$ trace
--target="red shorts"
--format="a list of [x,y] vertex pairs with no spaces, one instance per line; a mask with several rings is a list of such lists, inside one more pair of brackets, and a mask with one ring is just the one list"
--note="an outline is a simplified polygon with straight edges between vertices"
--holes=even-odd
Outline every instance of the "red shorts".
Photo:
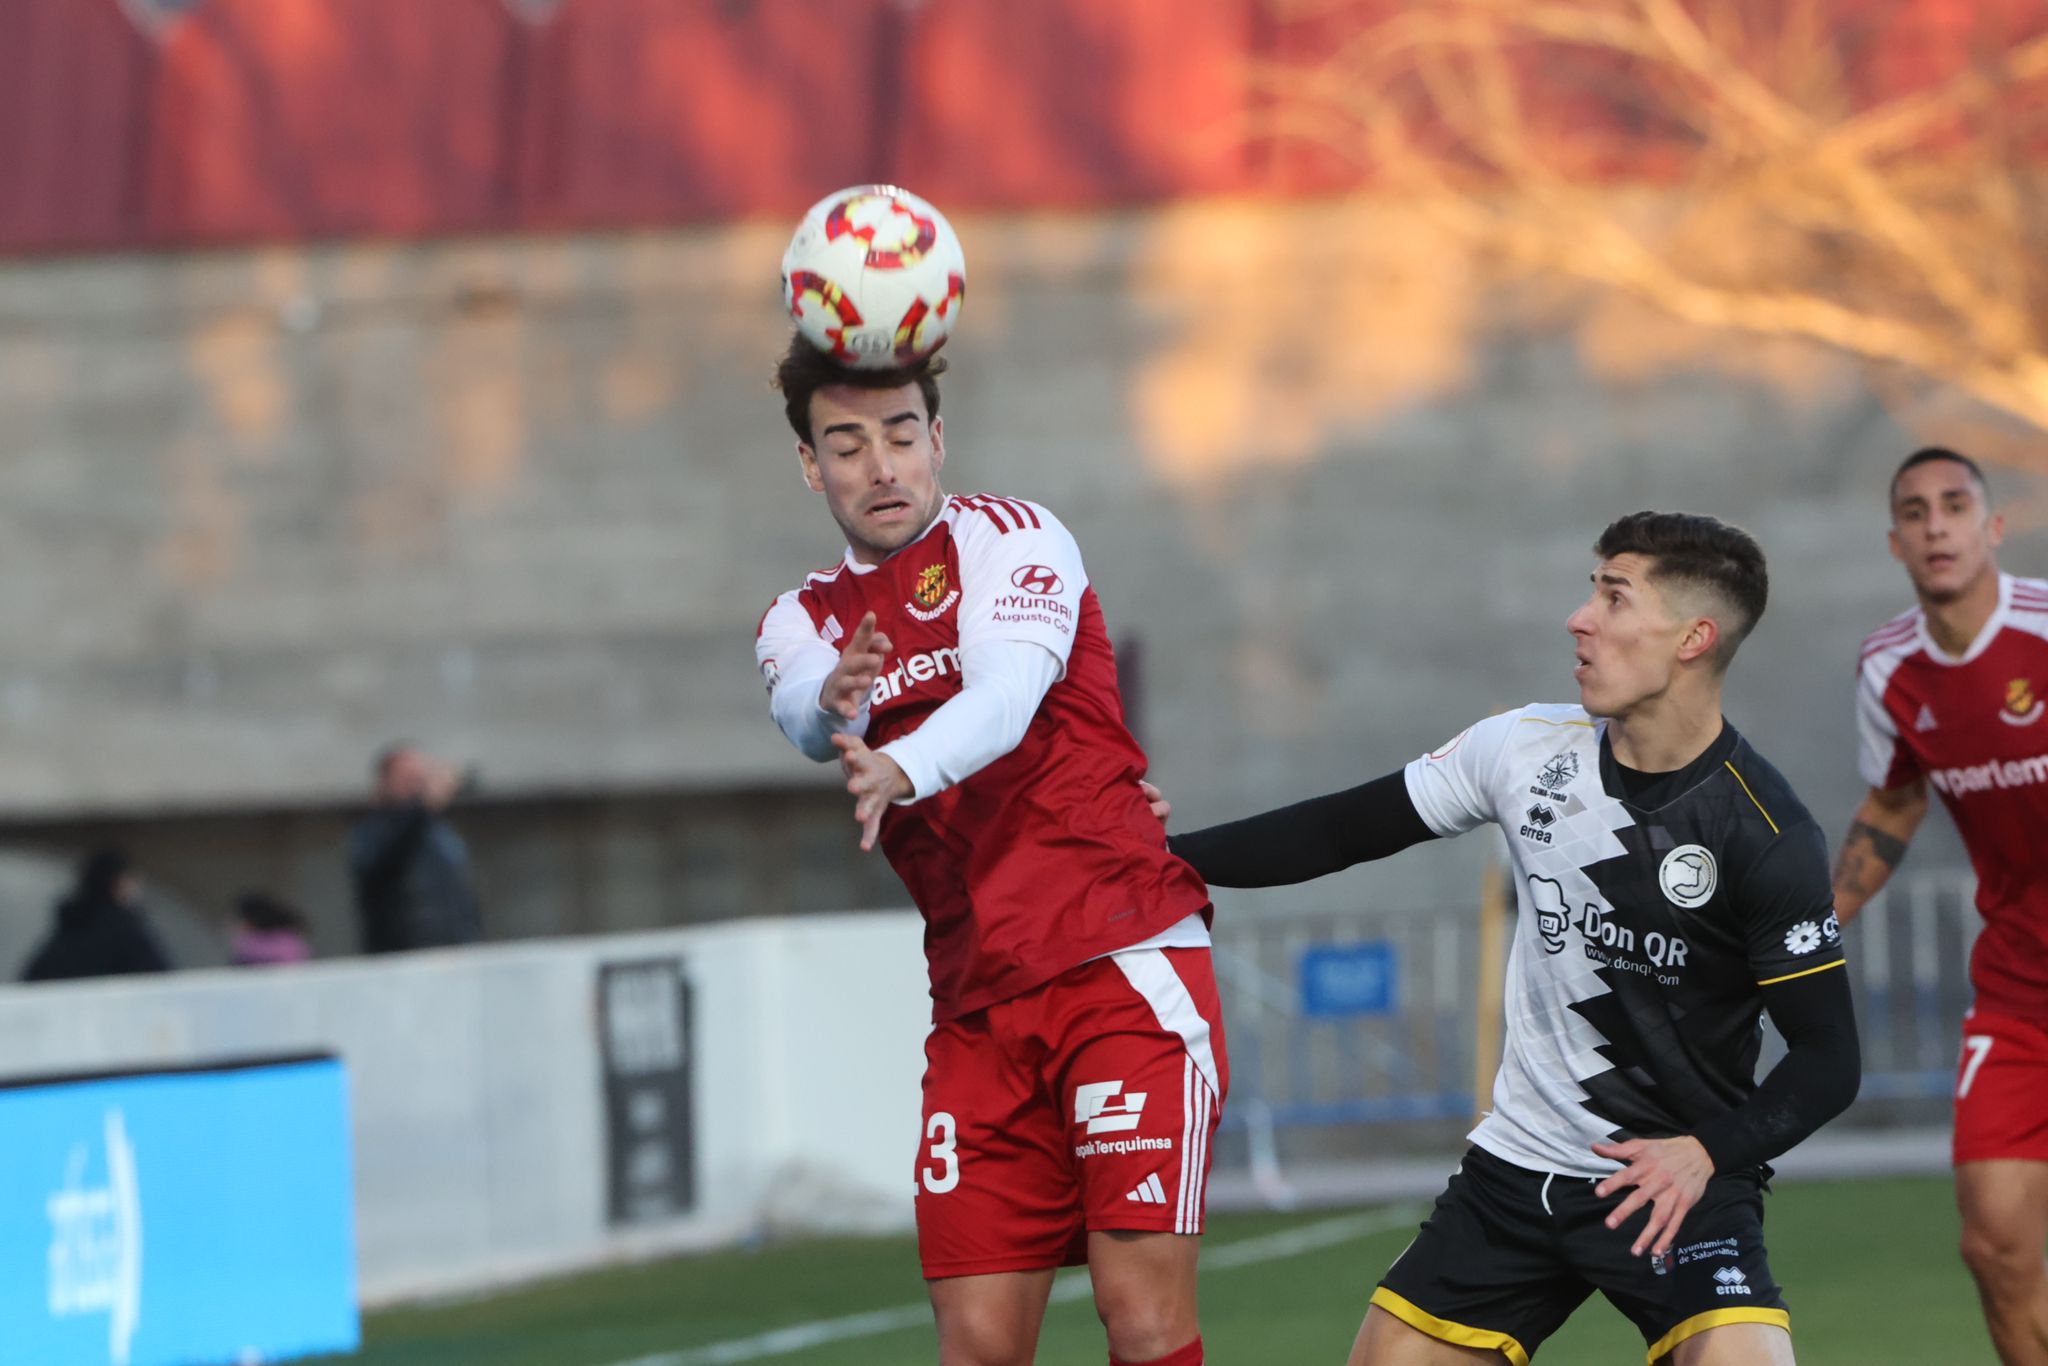
[[926,1279],[1048,1268],[1084,1261],[1088,1231],[1151,1230],[1195,1234],[1202,1230],[1205,1179],[1228,1077],[1220,1008],[1208,949],[1135,950],[1085,963],[1022,995],[934,1027],[926,1043],[922,1136],[916,1171],[919,1252]]
[[2014,1017],[1973,1011],[1964,1018],[1964,1036],[1956,1093],[1953,1159],[1955,1163],[2002,1159],[2048,1161],[2048,1027]]

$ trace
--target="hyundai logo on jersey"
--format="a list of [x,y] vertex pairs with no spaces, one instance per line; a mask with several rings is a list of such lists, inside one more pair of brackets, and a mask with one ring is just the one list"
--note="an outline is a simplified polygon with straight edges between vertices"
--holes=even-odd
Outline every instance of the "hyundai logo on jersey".
[[6,1325],[1,1357],[42,1366],[178,1366],[197,1361],[277,1360],[358,1347],[346,1076],[339,1061],[322,1057],[191,1072],[0,1085],[0,1266],[0,1324]]

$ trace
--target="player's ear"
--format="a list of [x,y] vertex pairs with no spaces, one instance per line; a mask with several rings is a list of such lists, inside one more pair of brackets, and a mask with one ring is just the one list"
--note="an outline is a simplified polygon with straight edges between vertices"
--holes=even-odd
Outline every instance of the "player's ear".
[[1991,548],[1997,549],[2002,543],[2005,526],[2002,514],[1993,514],[1990,518],[1988,524],[1988,542]]
[[1887,533],[1887,539],[1890,552],[1895,560],[1905,563],[1905,556],[1898,531],[1895,525]]
[[796,445],[802,476],[807,486],[814,492],[822,494],[825,490],[815,451],[808,442],[798,441]]
[[933,469],[936,474],[943,466],[945,459],[945,452],[943,436],[943,419],[935,416],[931,423],[931,431],[933,450]]
[[1719,628],[1713,618],[1701,616],[1693,619],[1680,643],[1678,657],[1682,663],[1691,663],[1712,656],[1719,643]]

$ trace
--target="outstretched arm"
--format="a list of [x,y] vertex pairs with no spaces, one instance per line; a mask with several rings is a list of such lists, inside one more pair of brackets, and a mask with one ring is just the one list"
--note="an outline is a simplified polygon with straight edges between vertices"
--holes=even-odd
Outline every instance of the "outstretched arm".
[[1243,888],[1288,885],[1311,880],[1362,862],[1382,858],[1436,836],[1417,811],[1401,770],[1371,782],[1236,821],[1169,838],[1169,847],[1212,885]]
[[771,713],[784,734],[806,756],[821,762],[838,756],[832,737],[839,735],[863,736],[868,726],[869,693],[893,644],[877,629],[875,614],[867,612],[841,649],[825,642],[792,592],[777,600],[763,619],[756,643],[757,662],[769,689]]
[[958,783],[1009,753],[1019,745],[1045,696],[1060,675],[1061,661],[1047,649],[1032,643],[995,640],[961,648],[963,689],[933,712],[914,733],[870,750],[860,735],[842,734],[827,739],[839,756],[850,794],[856,797],[855,819],[862,827],[861,848],[873,849],[887,806],[921,800]]
[[1929,806],[1929,797],[1924,779],[1893,788],[1872,787],[1855,815],[1842,842],[1833,872],[1833,893],[1835,910],[1841,924],[1847,925],[1884,886],[1903,857]]

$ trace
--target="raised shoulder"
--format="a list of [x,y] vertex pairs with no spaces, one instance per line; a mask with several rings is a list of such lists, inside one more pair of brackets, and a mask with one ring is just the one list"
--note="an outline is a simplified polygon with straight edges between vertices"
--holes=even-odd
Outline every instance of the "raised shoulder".
[[984,493],[950,498],[947,513],[954,542],[958,549],[963,588],[972,600],[977,591],[1008,592],[1028,572],[1041,586],[1031,591],[1057,595],[1069,587],[1076,597],[1088,586],[1085,566],[1078,546],[1067,528],[1043,505]]
[[969,494],[949,497],[948,512],[956,537],[969,538],[978,534],[1007,535],[1015,532],[1051,528],[1064,529],[1056,518],[1043,506],[1028,501],[991,494]]

